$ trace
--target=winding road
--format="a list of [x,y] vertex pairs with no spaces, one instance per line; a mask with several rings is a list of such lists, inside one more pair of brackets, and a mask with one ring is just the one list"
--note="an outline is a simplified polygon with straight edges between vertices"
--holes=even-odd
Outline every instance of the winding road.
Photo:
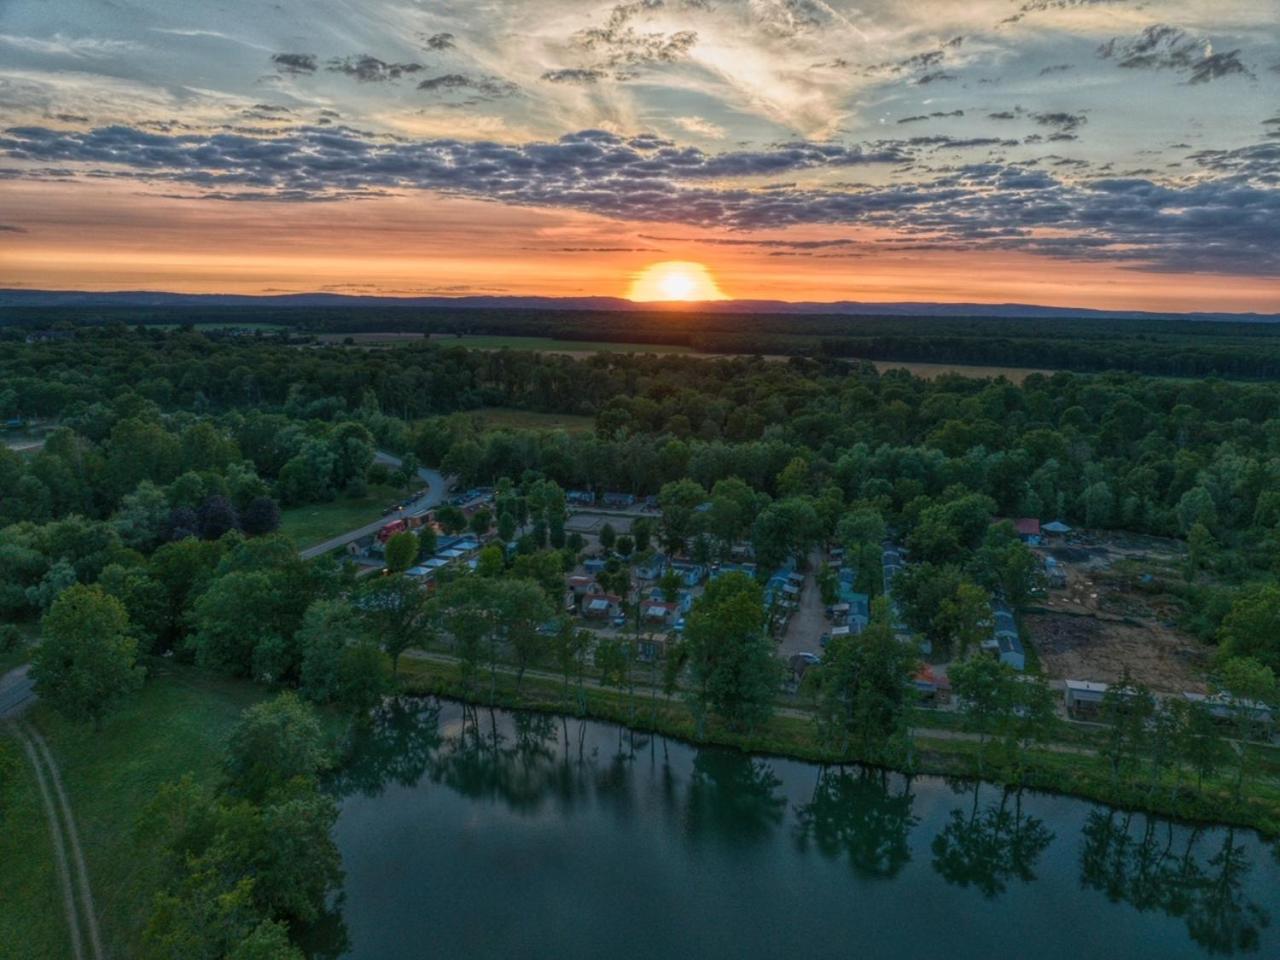
[[[340,548],[351,542],[375,533],[392,520],[421,509],[439,506],[446,500],[451,488],[450,482],[438,471],[423,467],[417,470],[417,477],[427,484],[427,493],[412,501],[399,511],[383,516],[368,524],[300,551],[301,558],[307,560]],[[402,463],[401,459],[385,451],[378,451],[374,461],[391,467],[399,467]]]

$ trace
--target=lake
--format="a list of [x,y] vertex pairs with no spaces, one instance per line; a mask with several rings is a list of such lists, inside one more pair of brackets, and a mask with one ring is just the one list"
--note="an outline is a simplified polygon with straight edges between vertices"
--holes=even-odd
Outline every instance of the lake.
[[1253,831],[1192,827],[1071,798],[855,767],[833,768],[692,746],[595,722],[443,704],[412,703],[382,712],[333,786],[342,798],[336,837],[347,873],[328,952],[358,960],[413,958],[850,958],[1161,958],[1280,955],[1280,861]]

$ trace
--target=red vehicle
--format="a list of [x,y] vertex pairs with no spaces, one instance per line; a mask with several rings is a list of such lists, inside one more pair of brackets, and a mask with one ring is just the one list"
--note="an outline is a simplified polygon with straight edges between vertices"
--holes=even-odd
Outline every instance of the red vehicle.
[[384,544],[393,536],[408,529],[407,521],[403,519],[397,519],[386,524],[378,532],[377,537],[378,541]]

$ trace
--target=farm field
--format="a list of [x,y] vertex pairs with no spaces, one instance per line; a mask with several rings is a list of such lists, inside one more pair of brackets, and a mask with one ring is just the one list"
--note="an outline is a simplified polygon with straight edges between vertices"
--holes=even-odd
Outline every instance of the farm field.
[[528,350],[551,353],[640,353],[692,355],[696,353],[691,347],[679,345],[555,339],[544,337],[497,336],[468,335],[464,336],[433,336],[431,340],[446,345],[462,346],[470,349],[493,350],[501,349]]

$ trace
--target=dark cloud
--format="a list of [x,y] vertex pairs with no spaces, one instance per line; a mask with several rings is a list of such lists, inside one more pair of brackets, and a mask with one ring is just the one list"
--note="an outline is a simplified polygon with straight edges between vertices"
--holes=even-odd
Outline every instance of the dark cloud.
[[[696,31],[684,30],[668,33],[638,30],[632,23],[648,13],[665,7],[664,0],[630,0],[613,6],[603,24],[583,29],[572,35],[570,42],[582,51],[596,56],[598,60],[581,68],[584,73],[596,73],[613,70],[617,79],[631,79],[636,69],[648,65],[675,62],[685,58],[697,41]],[[579,78],[568,82],[596,82]],[[553,71],[548,74],[567,74],[571,71]]]
[[900,124],[919,122],[931,119],[958,118],[965,117],[965,111],[961,109],[957,109],[949,112],[935,111],[929,114],[923,114],[902,118],[897,121]]
[[595,68],[562,68],[548,71],[542,74],[541,79],[554,83],[593,84],[610,76],[606,71]]
[[68,113],[57,113],[52,115],[52,118],[67,123],[85,123],[89,122],[89,117],[83,115]]
[[1012,111],[1001,111],[987,114],[988,119],[997,120],[1012,120],[1017,118],[1018,114]]
[[442,32],[425,37],[424,42],[427,48],[434,51],[441,51],[453,49],[456,46],[455,37],[452,33]]
[[314,73],[317,69],[317,58],[314,54],[294,53],[278,53],[271,56],[271,61],[276,65],[276,69],[282,73],[297,75]]
[[1087,123],[1087,117],[1082,113],[1073,113],[1061,111],[1051,112],[1030,113],[1031,118],[1040,125],[1054,127],[1066,132],[1074,131]]
[[948,73],[945,71],[933,71],[921,75],[914,82],[918,85],[927,85],[936,82],[957,80],[956,75]]
[[1056,10],[1064,10],[1109,5],[1117,5],[1129,2],[1129,0],[1025,0],[1015,13],[1001,21],[1002,24],[1019,22],[1030,14]]
[[1070,71],[1074,69],[1074,64],[1058,64],[1046,66],[1040,70],[1038,75],[1042,77],[1045,76]]
[[513,204],[576,209],[611,218],[724,230],[778,230],[807,225],[852,225],[892,232],[898,239],[884,249],[1015,250],[1048,256],[1124,263],[1143,269],[1280,275],[1280,145],[1269,141],[1237,150],[1202,151],[1192,157],[1201,175],[1167,184],[1144,177],[1058,175],[996,158],[947,168],[916,182],[814,186],[779,184],[765,190],[721,182],[736,177],[769,178],[805,170],[835,170],[911,162],[927,151],[988,142],[925,138],[856,146],[799,140],[762,149],[709,153],[653,136],[627,138],[602,131],[583,131],[552,141],[508,143],[382,138],[347,128],[301,127],[271,137],[229,133],[164,135],[118,125],[84,132],[20,126],[0,134],[0,150],[26,178],[97,177],[180,185],[214,199],[315,201],[417,189]]
[[1118,66],[1128,69],[1166,69],[1184,72],[1190,83],[1198,84],[1233,75],[1252,76],[1252,71],[1239,59],[1240,51],[1234,50],[1224,53],[1214,53],[1208,40],[1190,35],[1180,28],[1166,24],[1157,24],[1148,27],[1135,37],[1115,37],[1098,47],[1098,56],[1116,61]]
[[417,89],[434,93],[461,91],[472,93],[481,98],[490,100],[508,97],[519,91],[518,85],[494,76],[458,74],[441,75],[423,80],[417,85]]
[[16,225],[0,223],[0,233],[27,233],[28,231],[24,228]]
[[1241,51],[1237,49],[1224,53],[1213,53],[1193,65],[1188,81],[1193,84],[1205,83],[1219,78],[1237,75],[1252,77],[1252,72],[1239,58]]
[[403,76],[419,72],[425,68],[419,63],[389,63],[367,54],[361,54],[339,58],[335,58],[328,61],[326,69],[332,72],[340,73],[353,78],[360,82],[380,82],[398,80]]

